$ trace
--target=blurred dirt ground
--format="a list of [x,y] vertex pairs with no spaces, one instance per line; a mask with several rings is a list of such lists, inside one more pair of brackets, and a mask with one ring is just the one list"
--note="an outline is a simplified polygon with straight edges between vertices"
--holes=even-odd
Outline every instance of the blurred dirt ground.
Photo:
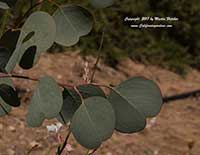
[[[115,132],[112,138],[104,143],[100,149],[94,155],[200,155],[200,100],[196,98],[190,98],[185,100],[181,100],[164,105],[160,114],[155,118],[149,120],[148,128],[141,132],[140,133],[128,135]],[[55,139],[55,134],[47,132],[46,126],[55,122],[55,120],[47,121],[39,128],[29,128],[26,123],[25,119],[29,102],[32,92],[36,85],[34,82],[14,79],[16,86],[21,89],[26,89],[26,93],[22,93],[21,95],[23,103],[21,107],[12,111],[10,115],[0,118],[0,155],[28,155],[29,151],[33,146],[38,145],[38,147],[32,150],[29,155],[55,155],[56,150],[58,143]],[[200,72],[192,69],[189,74],[184,77],[182,77],[176,74],[158,67],[142,65],[127,59],[121,62],[117,67],[117,70],[111,68],[103,64],[100,64],[97,72],[95,81],[104,84],[110,84],[115,85],[128,78],[128,77],[140,75],[150,78],[159,83],[163,96],[175,94],[200,88]],[[24,71],[17,67],[15,71],[16,73],[34,77],[41,77],[45,75],[49,75],[54,77],[58,81],[77,84],[83,82],[82,77],[84,73],[84,64],[86,60],[84,60],[76,53],[63,53],[61,54],[44,54],[37,65],[32,69],[28,71]],[[65,155],[85,155],[87,150],[84,149],[76,143],[72,136],[71,136],[69,141],[73,150]],[[91,57],[87,57],[87,62],[93,66],[95,59]],[[67,133],[65,128],[62,128],[60,133],[64,139]]]

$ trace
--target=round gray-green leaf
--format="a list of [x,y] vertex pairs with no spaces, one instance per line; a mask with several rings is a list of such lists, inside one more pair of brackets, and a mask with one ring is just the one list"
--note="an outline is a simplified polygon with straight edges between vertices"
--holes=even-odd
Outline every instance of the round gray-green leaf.
[[115,0],[90,0],[93,6],[97,8],[105,8],[110,6],[113,5],[114,1]]
[[15,107],[19,107],[20,105],[20,99],[19,99],[17,91],[11,86],[6,84],[0,84],[0,94],[1,98],[5,101],[4,102],[11,106]]
[[93,18],[90,12],[86,9],[80,6],[74,5],[66,5],[57,9],[53,15],[54,18],[56,23],[57,29],[55,42],[64,46],[71,46],[76,44],[79,40],[79,38],[86,35],[92,30],[93,26]]
[[17,63],[19,63],[21,58],[26,50],[30,47],[32,46],[36,46],[36,53],[34,56],[34,64],[37,62],[38,58],[42,52],[44,52],[49,48],[51,47],[55,39],[56,31],[56,25],[54,20],[52,16],[45,12],[39,11],[32,13],[26,21],[21,30],[21,31],[17,44],[16,48],[10,59],[5,69],[9,72],[13,70]]
[[79,108],[75,113],[72,119],[71,130],[76,140],[83,146],[89,149],[95,149],[99,147],[103,141],[104,141],[111,137],[113,133],[115,126],[115,116],[114,111],[111,105],[108,101],[108,100],[102,97],[92,97],[84,100],[84,101]]
[[81,104],[81,99],[79,95],[75,90],[71,89],[68,89],[66,87],[62,93],[63,97],[63,104],[62,109],[57,117],[57,118],[61,123],[66,124],[70,121],[71,121],[72,118],[74,114]]
[[[6,104],[4,100],[0,97],[0,117],[1,117],[9,113],[12,109],[10,105]],[[11,79],[9,78],[0,78],[0,84],[6,84],[13,87],[13,83]]]
[[131,103],[135,106],[134,107],[146,117],[153,117],[157,115],[160,111],[163,104],[163,102],[161,92],[159,88],[155,82],[151,80],[149,80],[143,77],[133,77],[123,82],[118,86],[116,88],[117,91],[123,96]]
[[116,125],[115,129],[120,132],[125,133],[133,133],[138,132],[144,129],[146,125],[146,120],[145,116],[136,109],[133,104],[128,101],[125,97],[126,96],[121,96],[119,92],[117,94],[115,91],[111,91],[111,94],[110,94],[108,99],[112,105],[114,109],[116,116]]
[[63,102],[62,99],[62,94],[61,90],[58,85],[54,79],[48,76],[47,76],[40,79],[39,84],[37,88],[34,93],[28,112],[27,119],[28,125],[32,127],[37,127],[41,125],[45,118],[47,119],[51,119],[54,118],[58,115],[61,110]]

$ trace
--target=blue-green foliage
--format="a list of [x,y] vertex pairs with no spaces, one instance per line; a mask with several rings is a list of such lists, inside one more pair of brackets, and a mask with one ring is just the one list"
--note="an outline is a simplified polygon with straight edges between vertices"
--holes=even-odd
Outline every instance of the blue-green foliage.
[[[160,111],[163,104],[162,95],[158,86],[154,82],[143,77],[133,77],[123,82],[114,88],[107,85],[93,83],[78,85],[70,85],[58,82],[51,77],[45,76],[39,79],[11,73],[17,64],[24,69],[30,69],[36,64],[41,54],[51,47],[54,42],[63,46],[73,46],[92,30],[94,19],[90,11],[83,7],[76,5],[67,5],[61,6],[56,3],[57,11],[51,13],[54,8],[47,5],[51,9],[45,13],[44,3],[38,11],[34,10],[26,12],[21,19],[19,15],[17,22],[11,23],[13,29],[11,29],[2,35],[0,42],[0,117],[8,114],[11,110],[11,106],[16,107],[20,106],[20,102],[17,92],[13,86],[11,78],[19,78],[29,80],[37,81],[38,85],[34,92],[28,109],[27,120],[28,125],[32,127],[40,127],[45,119],[52,119],[56,118],[66,125],[69,125],[69,135],[72,133],[77,141],[83,146],[89,149],[95,149],[99,148],[101,144],[112,136],[114,130],[124,133],[131,133],[138,132],[144,129],[146,125],[146,118],[151,117],[155,117]],[[117,15],[106,16],[100,9],[110,6],[114,0],[90,0],[91,4],[87,6],[95,11],[96,19],[96,28],[91,34],[98,38],[97,32],[104,26],[105,32],[105,45],[111,50],[104,55],[114,54],[119,51],[119,55],[126,55],[131,56],[132,52],[129,52],[129,50],[121,51],[119,46],[123,45],[125,50],[130,45],[133,49],[137,47],[132,42],[127,33],[140,32],[131,30],[124,25],[122,17],[124,15],[117,10]],[[186,49],[182,47],[176,47],[170,39],[166,40],[160,38],[159,43],[174,55],[179,49],[182,53]],[[62,147],[58,147],[57,155],[61,155],[64,148],[67,143],[67,138]],[[110,89],[110,94],[106,95],[100,87],[104,87]],[[110,11],[116,10],[119,4],[116,3]],[[147,36],[140,37],[143,38],[149,37],[152,42],[154,37],[150,37],[147,32]],[[84,40],[78,44],[86,48]],[[10,6],[2,9],[12,9],[13,5]],[[153,45],[148,48],[151,48],[155,50]],[[87,42],[91,39],[89,35]],[[147,39],[145,45],[149,44]],[[178,58],[183,55],[177,55]],[[93,7],[90,6],[92,3]],[[175,48],[170,47],[175,46]]]
[[[78,45],[74,48],[80,48],[83,54],[93,54],[95,55],[98,48],[101,36],[102,26],[106,26],[105,30],[104,47],[102,53],[104,53],[105,61],[114,67],[120,58],[127,56],[135,60],[148,64],[153,64],[158,65],[183,74],[185,68],[191,66],[200,69],[200,56],[199,51],[200,45],[199,41],[200,33],[200,1],[196,0],[187,1],[187,0],[180,1],[166,0],[154,1],[156,0],[145,0],[141,1],[135,0],[116,0],[113,6],[102,10],[96,9],[91,5],[90,1],[74,0],[57,0],[57,3],[61,4],[72,3],[80,4],[90,9],[96,18],[95,23],[95,27],[91,33],[86,37],[82,38]],[[168,16],[173,17],[177,17],[181,20],[174,22],[174,28],[170,29],[132,29],[124,24],[123,20],[126,15],[133,16],[153,16],[164,17]],[[23,0],[17,1],[17,3],[13,13],[18,17],[22,16],[27,9],[28,5],[27,1]],[[46,2],[38,9],[52,13],[55,11],[56,7]]]

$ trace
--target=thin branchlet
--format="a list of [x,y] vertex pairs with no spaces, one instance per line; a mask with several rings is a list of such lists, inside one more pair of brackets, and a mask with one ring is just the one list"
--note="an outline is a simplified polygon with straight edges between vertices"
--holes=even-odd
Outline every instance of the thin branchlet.
[[86,154],[87,155],[93,155],[98,149],[99,148],[92,150],[88,150]]
[[40,0],[40,1],[33,5],[32,1],[31,0],[31,5],[29,9],[25,12],[23,16],[16,21],[13,27],[13,29],[19,28],[18,27],[22,24],[20,23],[24,23],[23,22],[26,18],[32,11],[34,9],[41,5],[45,0]]
[[71,134],[70,128],[69,126],[69,130],[64,142],[62,145],[62,146],[57,153],[57,155],[62,155],[63,152],[65,148],[68,143],[68,140]]
[[[0,78],[14,78],[28,80],[38,82],[40,79],[39,78],[35,78],[27,76],[20,75],[14,74],[0,73]],[[59,85],[64,88],[66,87],[73,88],[74,86],[74,85],[66,83],[63,83],[57,82],[58,84]]]
[[91,77],[90,82],[93,82],[97,68],[98,68],[98,64],[99,64],[101,56],[101,52],[103,47],[104,36],[105,32],[105,28],[104,27],[102,33],[101,37],[100,46],[99,46],[97,58],[93,68],[93,71]]

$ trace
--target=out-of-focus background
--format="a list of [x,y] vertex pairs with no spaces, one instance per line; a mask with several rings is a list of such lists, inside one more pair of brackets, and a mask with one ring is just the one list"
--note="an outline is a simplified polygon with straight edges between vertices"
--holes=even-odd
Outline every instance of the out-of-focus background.
[[[90,9],[96,18],[94,30],[86,37],[82,38],[78,45],[73,48],[81,50],[81,54],[86,55],[96,55],[103,26],[105,27],[104,47],[102,52],[105,58],[106,63],[114,67],[122,58],[127,57],[139,62],[146,64],[151,64],[160,66],[182,74],[190,67],[200,69],[200,56],[199,52],[200,46],[200,0],[194,0],[189,1],[185,0],[180,0],[176,1],[170,0],[163,0],[159,1],[153,0],[141,0],[143,1],[135,0],[117,0],[114,6],[106,9],[101,10],[95,9],[90,5],[89,0],[84,1],[82,0],[57,0],[56,2],[60,4],[73,3],[80,4]],[[155,17],[178,17],[179,21],[174,23],[174,28],[162,29],[132,29],[123,23],[125,16],[138,17],[146,16]],[[17,4],[16,8],[14,11],[15,18],[22,16],[29,6],[26,0],[20,0]],[[44,3],[39,9],[52,13],[56,9],[52,4]]]
[[[161,89],[163,96],[168,96],[195,90],[200,89],[200,1],[198,0],[162,0],[158,1],[154,0],[120,0],[116,1],[114,6],[102,10],[94,9],[89,3],[89,1],[77,0],[57,0],[56,2],[60,4],[73,3],[81,4],[86,7],[94,14],[95,20],[95,26],[92,32],[88,36],[81,38],[80,42],[75,46],[67,48],[56,44],[43,55],[37,65],[32,69],[27,72],[17,67],[15,73],[36,77],[40,77],[47,74],[52,76],[57,80],[63,82],[78,83],[82,82],[84,73],[85,64],[89,62],[89,68],[92,69],[100,42],[103,26],[105,30],[104,42],[102,52],[102,59],[99,65],[95,80],[97,82],[115,85],[132,76],[140,75],[151,79],[158,83]],[[200,101],[198,97],[192,97],[187,99],[170,102],[165,104],[161,112],[156,118],[150,119],[146,129],[142,132],[137,134],[127,135],[117,133],[97,151],[96,155],[140,155],[200,155]],[[31,148],[38,145],[29,155],[54,155],[58,142],[56,139],[56,134],[47,132],[46,125],[56,122],[54,120],[45,122],[41,128],[34,129],[27,127],[25,120],[27,109],[31,96],[36,84],[29,81],[15,80],[15,83],[20,92],[20,95],[23,101],[21,108],[13,110],[11,114],[0,119],[0,155],[27,155]],[[131,28],[123,22],[125,16],[135,17],[140,16],[176,17],[180,20],[173,23],[174,27],[166,29],[159,28],[137,29]],[[16,20],[23,16],[29,6],[28,0],[19,0],[14,10],[5,18],[0,11],[1,31],[5,29],[4,22],[14,25],[12,18]],[[87,152],[71,137],[70,142],[71,147],[66,154],[75,155],[82,155]],[[56,9],[53,5],[46,3],[37,8],[51,13]],[[66,129],[62,128],[60,133],[63,138],[66,133]]]

